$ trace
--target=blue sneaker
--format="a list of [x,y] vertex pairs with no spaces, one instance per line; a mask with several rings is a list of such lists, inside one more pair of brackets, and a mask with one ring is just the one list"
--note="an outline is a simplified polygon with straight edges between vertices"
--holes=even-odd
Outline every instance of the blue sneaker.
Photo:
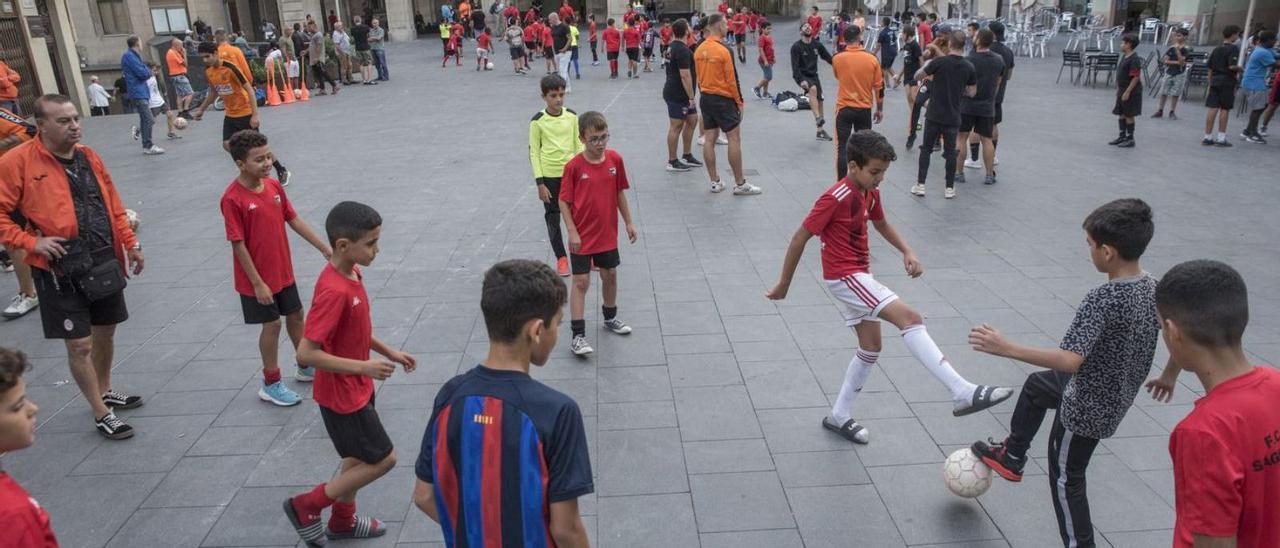
[[274,404],[278,406],[292,406],[301,403],[301,397],[296,393],[284,386],[283,381],[278,381],[270,385],[261,386],[258,392],[259,398],[263,400]]
[[312,382],[314,378],[312,368],[298,364],[296,365],[295,380],[299,382]]

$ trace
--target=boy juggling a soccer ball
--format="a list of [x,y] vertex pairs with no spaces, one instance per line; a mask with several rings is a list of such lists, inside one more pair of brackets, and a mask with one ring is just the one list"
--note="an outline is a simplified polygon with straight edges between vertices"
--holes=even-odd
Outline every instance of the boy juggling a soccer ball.
[[959,416],[971,414],[998,404],[1011,396],[1011,388],[974,385],[957,373],[927,332],[921,314],[871,276],[867,226],[869,221],[887,242],[902,253],[906,273],[913,278],[923,275],[923,266],[903,238],[885,218],[878,189],[889,166],[897,158],[893,148],[882,135],[870,129],[852,134],[847,142],[848,174],[819,197],[812,210],[792,238],[786,254],[778,284],[766,295],[771,300],[785,299],[806,243],[816,234],[820,239],[824,283],[839,302],[846,325],[855,329],[859,346],[848,368],[839,394],[830,414],[822,419],[822,426],[855,443],[869,443],[868,430],[851,417],[853,404],[878,358],[881,347],[880,319],[886,320],[902,331],[903,340],[913,356],[948,389],[955,404],[952,414]]

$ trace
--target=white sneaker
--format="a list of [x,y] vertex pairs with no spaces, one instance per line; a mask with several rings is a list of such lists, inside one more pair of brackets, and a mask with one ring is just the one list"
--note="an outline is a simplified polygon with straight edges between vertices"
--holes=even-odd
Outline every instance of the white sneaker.
[[759,187],[751,184],[744,181],[743,183],[735,185],[733,192],[734,195],[739,196],[759,195],[763,192]]
[[998,154],[997,156],[993,156],[993,166],[999,165],[1000,162],[999,161]]
[[910,190],[911,194],[922,197],[926,195],[926,188],[924,184],[919,184],[919,183],[912,186]]
[[20,293],[14,296],[9,306],[5,309],[1,315],[5,318],[18,318],[28,313],[39,305],[38,297],[34,296],[28,296]]
[[573,337],[570,348],[573,353],[578,356],[584,356],[594,352],[593,348],[587,343],[585,336],[578,335]]
[[133,140],[140,140],[140,131],[137,125],[131,127],[131,133]]
[[698,138],[697,143],[700,146],[705,145],[705,136],[700,135]]
[[152,147],[143,150],[144,155],[160,155],[165,153],[165,149],[152,144]]
[[946,188],[944,191],[944,198],[948,199],[952,199],[956,196],[956,192],[955,188]]
[[605,327],[617,334],[624,335],[632,333],[632,328],[620,319],[615,317],[615,318],[604,322]]
[[965,168],[975,169],[979,169],[983,167],[983,164],[981,160],[966,159],[964,163]]
[[728,141],[726,137],[722,134],[718,135],[718,136],[716,140],[716,144],[719,145],[727,145]]
[[710,191],[713,193],[717,193],[722,192],[725,188],[724,184],[720,181],[713,181],[711,184]]

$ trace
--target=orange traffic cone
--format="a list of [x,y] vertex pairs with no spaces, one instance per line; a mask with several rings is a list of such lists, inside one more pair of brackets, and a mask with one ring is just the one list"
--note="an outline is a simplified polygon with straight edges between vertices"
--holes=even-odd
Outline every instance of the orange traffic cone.
[[266,80],[267,94],[267,100],[268,106],[279,106],[281,103],[277,88],[274,84],[275,80],[275,76],[274,72],[275,66],[274,60],[268,59],[266,63],[266,70],[267,76]]
[[300,67],[300,75],[301,91],[300,100],[305,102],[309,100],[310,96],[308,90],[308,86],[306,80],[306,74],[307,72],[305,67]]
[[293,92],[292,85],[287,73],[288,72],[287,68],[288,62],[283,62],[281,72],[283,84],[283,89],[281,89],[284,104],[291,104],[295,102],[295,97]]

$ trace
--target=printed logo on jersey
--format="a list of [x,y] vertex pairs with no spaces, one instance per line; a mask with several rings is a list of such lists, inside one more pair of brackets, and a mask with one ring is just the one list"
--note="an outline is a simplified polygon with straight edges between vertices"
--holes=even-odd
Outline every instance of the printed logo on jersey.
[[617,168],[612,166],[608,168],[608,170],[611,176],[615,176],[616,178],[617,172]]
[[233,94],[233,88],[228,84],[215,84],[213,87],[218,95],[223,96],[228,96]]
[[257,204],[252,202],[248,205],[247,209],[251,211],[257,209]]
[[358,297],[353,297],[353,301],[352,306],[353,307],[359,306],[362,302],[360,298],[357,296]]

